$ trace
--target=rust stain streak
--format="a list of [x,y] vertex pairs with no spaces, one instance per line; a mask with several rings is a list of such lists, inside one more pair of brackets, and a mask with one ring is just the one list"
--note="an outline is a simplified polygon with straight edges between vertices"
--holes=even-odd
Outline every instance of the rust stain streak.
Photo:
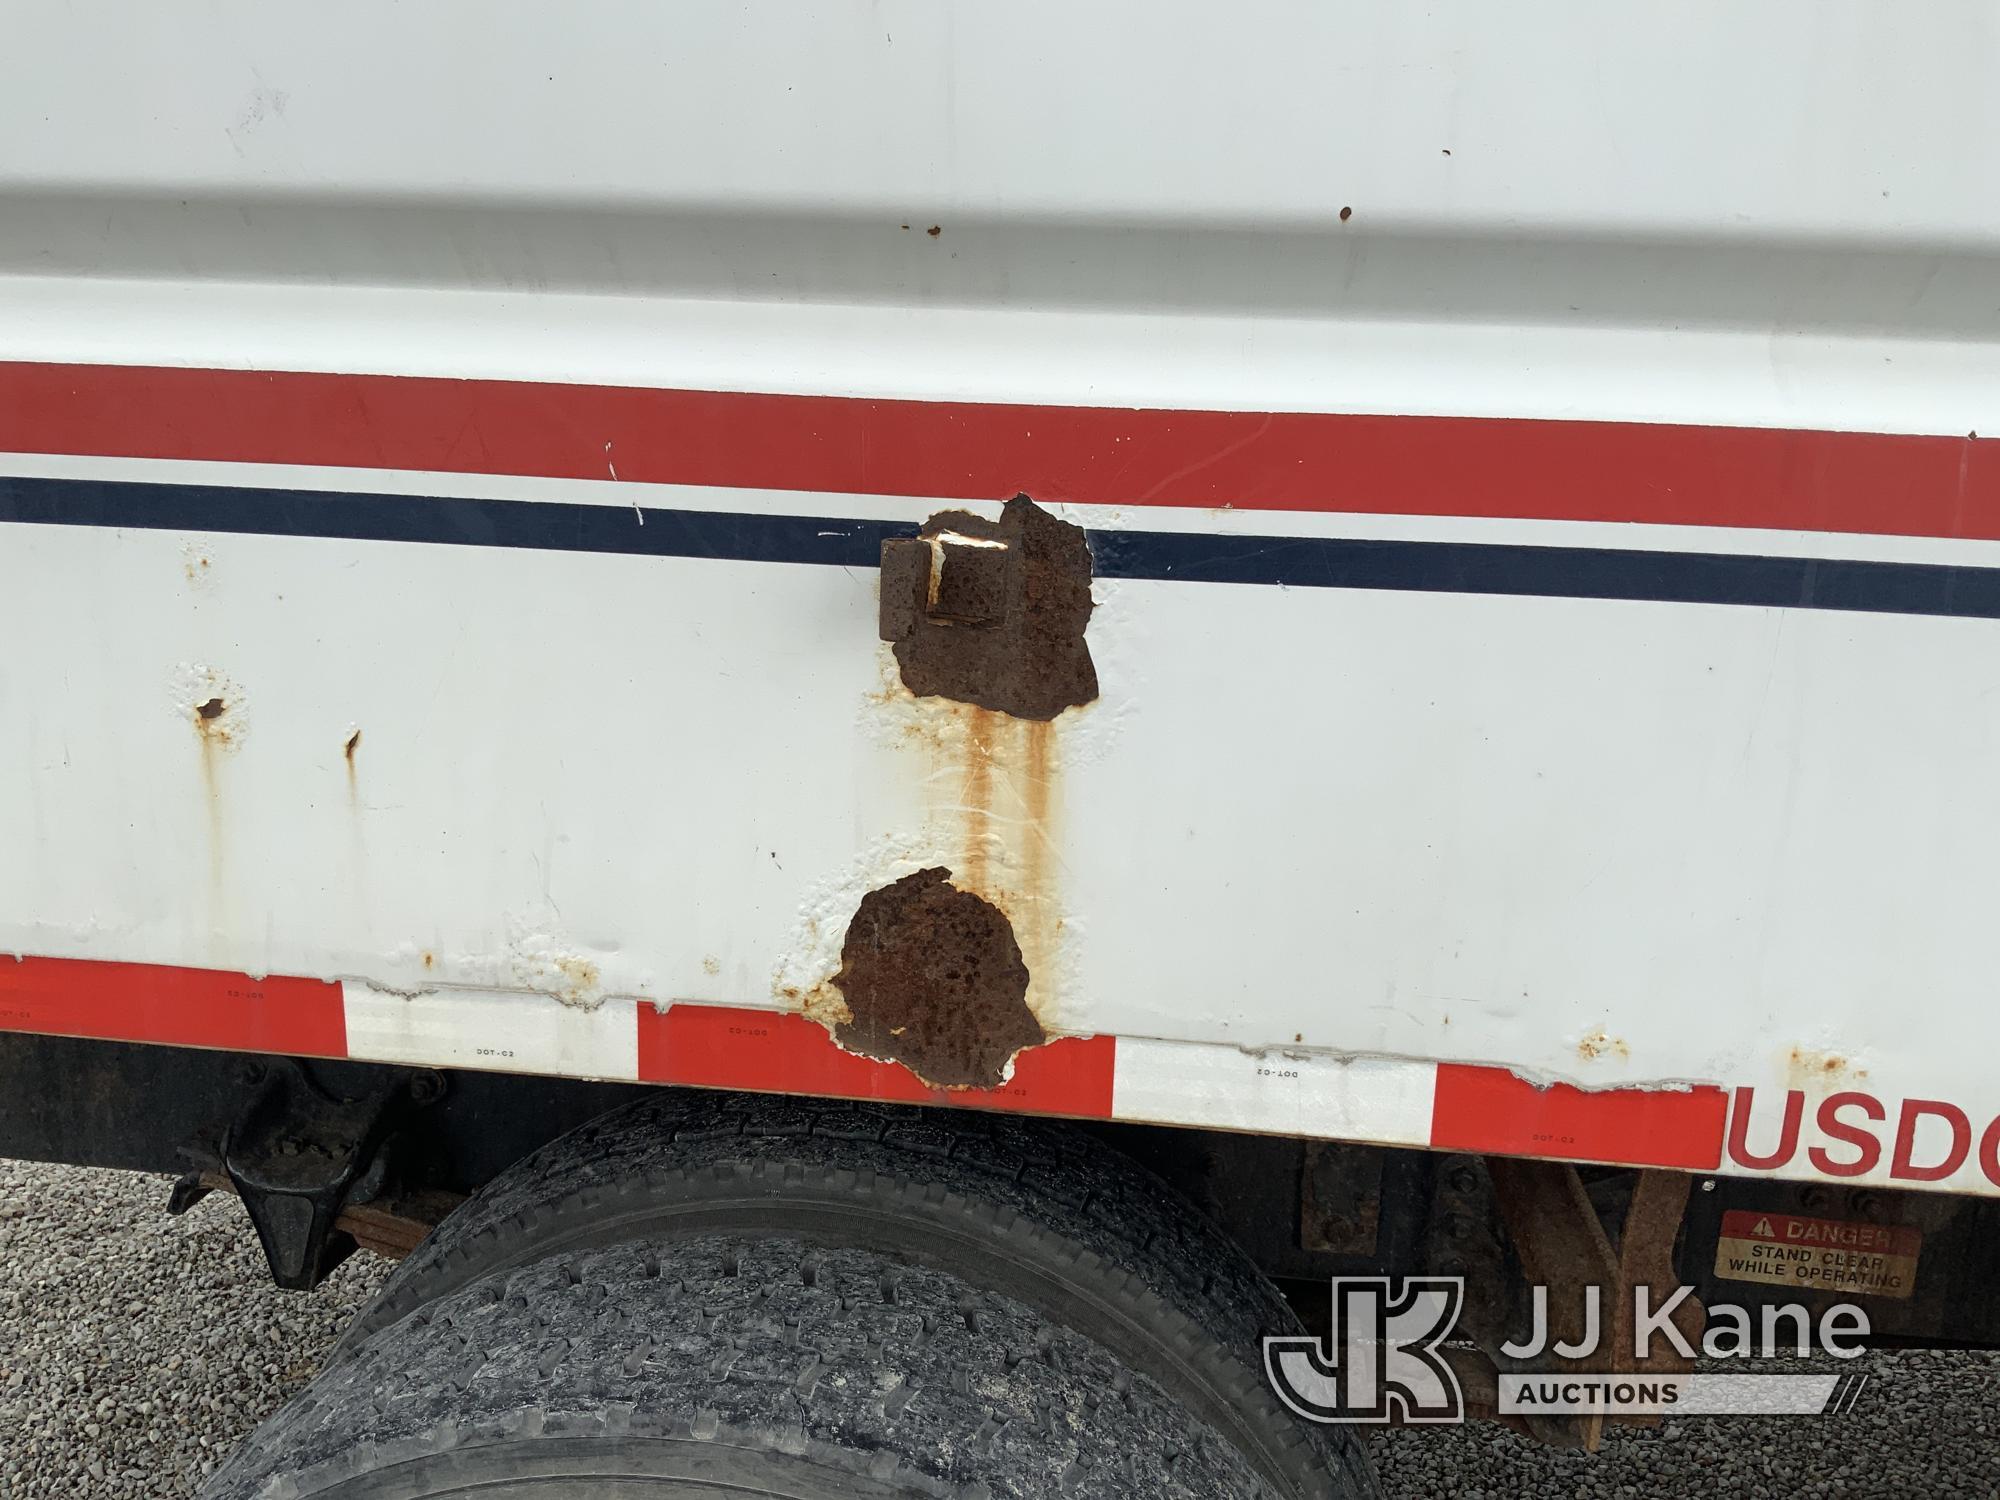
[[211,919],[217,922],[221,911],[225,882],[223,842],[224,827],[216,743],[210,736],[202,733],[199,737],[200,763],[208,828],[209,882]]
[[233,725],[228,722],[229,704],[221,695],[212,695],[191,705],[190,717],[198,742],[208,837],[208,879],[211,928],[220,933],[226,889],[225,826],[219,757],[236,743]]
[[1064,865],[1062,734],[1089,706],[1073,708],[1058,718],[1026,717],[971,703],[914,695],[904,684],[892,683],[883,697],[913,710],[900,731],[900,741],[927,757],[931,826],[952,854],[951,881],[997,906],[1009,918],[1031,975],[1027,1002],[1045,1028],[1059,1030],[1064,926],[1061,890]]
[[1787,1087],[1795,1090],[1834,1089],[1864,1081],[1868,1078],[1868,1069],[1856,1065],[1854,1059],[1836,1053],[1794,1046],[1786,1058]]
[[904,1065],[934,1088],[995,1087],[1005,1080],[1015,1054],[1060,1033],[1064,963],[1061,728],[1096,700],[1099,686],[1084,635],[1092,611],[1090,554],[1084,532],[1017,495],[996,524],[959,510],[938,513],[913,538],[884,543],[880,616],[888,678],[870,701],[889,714],[894,743],[922,754],[925,826],[920,869],[864,894],[846,931],[837,972],[814,984],[777,982],[778,996],[826,1026],[846,1050]]
[[1061,905],[1058,885],[1060,858],[1055,820],[1059,782],[1056,770],[1055,726],[1049,722],[1000,717],[984,749],[992,782],[1004,801],[988,803],[988,836],[983,849],[1000,851],[998,873],[985,864],[976,878],[968,871],[969,884],[1009,914],[1031,972],[1029,1003],[1046,1022],[1053,1019]]
[[952,883],[997,906],[1010,920],[1032,976],[1027,1002],[1045,1024],[1053,1024],[1062,933],[1059,727],[1050,721],[1020,719],[998,711],[962,704],[939,705],[932,699],[926,708],[938,721],[930,731],[906,733],[906,742],[921,747],[933,762],[927,783],[934,788],[931,817],[955,855],[951,869]]
[[1039,1000],[1053,1009],[1053,995],[1048,994],[1056,972],[1061,925],[1059,887],[1060,846],[1056,838],[1059,797],[1054,726],[1051,722],[1027,721],[1018,726],[1026,742],[1022,766],[1021,800],[1023,812],[1021,861],[1024,907],[1018,926],[1030,955],[1031,973],[1044,975],[1043,985],[1031,985],[1031,1004]]
[[241,688],[215,667],[186,663],[177,669],[172,687],[174,712],[190,726],[196,741],[202,787],[208,848],[209,925],[212,936],[219,936],[230,927],[227,909],[227,876],[226,759],[241,749],[250,729],[249,703]]
[[992,710],[970,706],[964,711],[965,725],[961,802],[962,850],[958,875],[972,891],[985,894],[991,886],[989,852],[990,841],[995,837],[993,798],[994,763],[993,748],[1001,716]]

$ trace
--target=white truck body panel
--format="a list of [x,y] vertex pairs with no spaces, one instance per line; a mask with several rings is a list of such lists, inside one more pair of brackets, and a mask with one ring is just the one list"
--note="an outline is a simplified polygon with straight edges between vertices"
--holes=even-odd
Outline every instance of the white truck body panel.
[[[1986,1064],[2000,891],[2000,620],[1985,614],[1417,587],[1099,575],[1089,639],[1103,693],[1041,732],[904,692],[877,630],[874,569],[660,552],[640,512],[910,525],[967,501],[989,516],[1009,493],[668,482],[625,470],[608,424],[602,475],[217,455],[42,446],[21,418],[0,473],[54,495],[99,482],[364,496],[380,514],[450,498],[632,512],[628,552],[0,517],[0,952],[340,981],[351,1055],[636,1078],[640,1007],[795,1008],[829,979],[861,896],[923,866],[977,867],[1016,918],[1036,1016],[1052,1034],[1120,1038],[1117,1115],[1429,1145],[1439,1062],[1594,1090],[1729,1090],[1764,1153],[1794,1092],[1805,1120],[1778,1172],[2000,1192],[1979,1143],[2000,1108]],[[675,7],[213,7],[202,16],[54,4],[26,17],[0,72],[0,360],[29,364],[278,371],[1125,410],[1382,415],[1936,435],[1964,445],[1956,520],[1904,526],[1891,493],[1864,526],[1644,520],[1649,472],[1599,472],[1604,504],[1415,514],[1370,480],[1312,505],[1266,507],[1202,490],[1203,456],[1157,493],[1035,494],[1095,537],[1266,538],[1628,553],[2000,570],[1975,471],[2000,418],[1995,8],[1704,4],[1644,16],[1579,6],[1310,7]],[[1832,1095],[1877,1152],[1814,1162]],[[999,769],[992,801],[967,811],[968,735]],[[1912,1098],[1963,1112],[1964,1150],[1937,1113],[1895,1127]],[[198,718],[226,698],[226,738]]]

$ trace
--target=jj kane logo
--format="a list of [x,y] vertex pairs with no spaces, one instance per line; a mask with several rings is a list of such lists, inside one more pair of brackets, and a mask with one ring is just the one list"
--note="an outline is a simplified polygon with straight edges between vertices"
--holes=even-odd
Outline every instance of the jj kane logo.
[[1461,1278],[1406,1277],[1398,1285],[1385,1277],[1332,1279],[1332,1338],[1326,1345],[1311,1336],[1275,1336],[1264,1339],[1265,1367],[1274,1392],[1298,1415],[1320,1423],[1449,1423],[1463,1420],[1463,1396],[1456,1374],[1438,1351],[1456,1323],[1464,1295]]
[[[1869,1322],[1860,1308],[1843,1303],[1813,1311],[1801,1305],[1764,1305],[1758,1330],[1746,1308],[1720,1304],[1706,1308],[1705,1330],[1694,1343],[1673,1321],[1693,1289],[1680,1286],[1655,1307],[1650,1287],[1639,1285],[1632,1292],[1629,1351],[1608,1341],[1601,1288],[1583,1287],[1583,1325],[1573,1339],[1554,1336],[1548,1287],[1531,1286],[1528,1336],[1500,1343],[1504,1366],[1493,1371],[1500,1414],[1601,1413],[1804,1414],[1851,1409],[1861,1382],[1829,1373],[1691,1373],[1698,1354],[1712,1360],[1820,1352],[1844,1359],[1860,1354]],[[1451,1337],[1465,1296],[1462,1278],[1333,1278],[1331,1337],[1273,1336],[1263,1339],[1265,1371],[1274,1392],[1295,1414],[1317,1423],[1455,1423],[1463,1420],[1465,1402],[1457,1375],[1440,1348]]]

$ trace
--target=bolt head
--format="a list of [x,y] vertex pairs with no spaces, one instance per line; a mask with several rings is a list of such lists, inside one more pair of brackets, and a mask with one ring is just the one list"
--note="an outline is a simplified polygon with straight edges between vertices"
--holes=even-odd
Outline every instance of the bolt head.
[[421,1106],[433,1103],[443,1096],[445,1089],[444,1079],[437,1072],[426,1071],[415,1074],[409,1081],[408,1090],[411,1101]]

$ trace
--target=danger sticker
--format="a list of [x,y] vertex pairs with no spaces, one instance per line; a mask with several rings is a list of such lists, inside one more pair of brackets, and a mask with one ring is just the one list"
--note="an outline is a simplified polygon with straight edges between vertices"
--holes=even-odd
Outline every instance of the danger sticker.
[[1773,1284],[1803,1290],[1904,1299],[1912,1296],[1922,1237],[1917,1228],[1739,1210],[1723,1214],[1714,1274],[1725,1279]]

